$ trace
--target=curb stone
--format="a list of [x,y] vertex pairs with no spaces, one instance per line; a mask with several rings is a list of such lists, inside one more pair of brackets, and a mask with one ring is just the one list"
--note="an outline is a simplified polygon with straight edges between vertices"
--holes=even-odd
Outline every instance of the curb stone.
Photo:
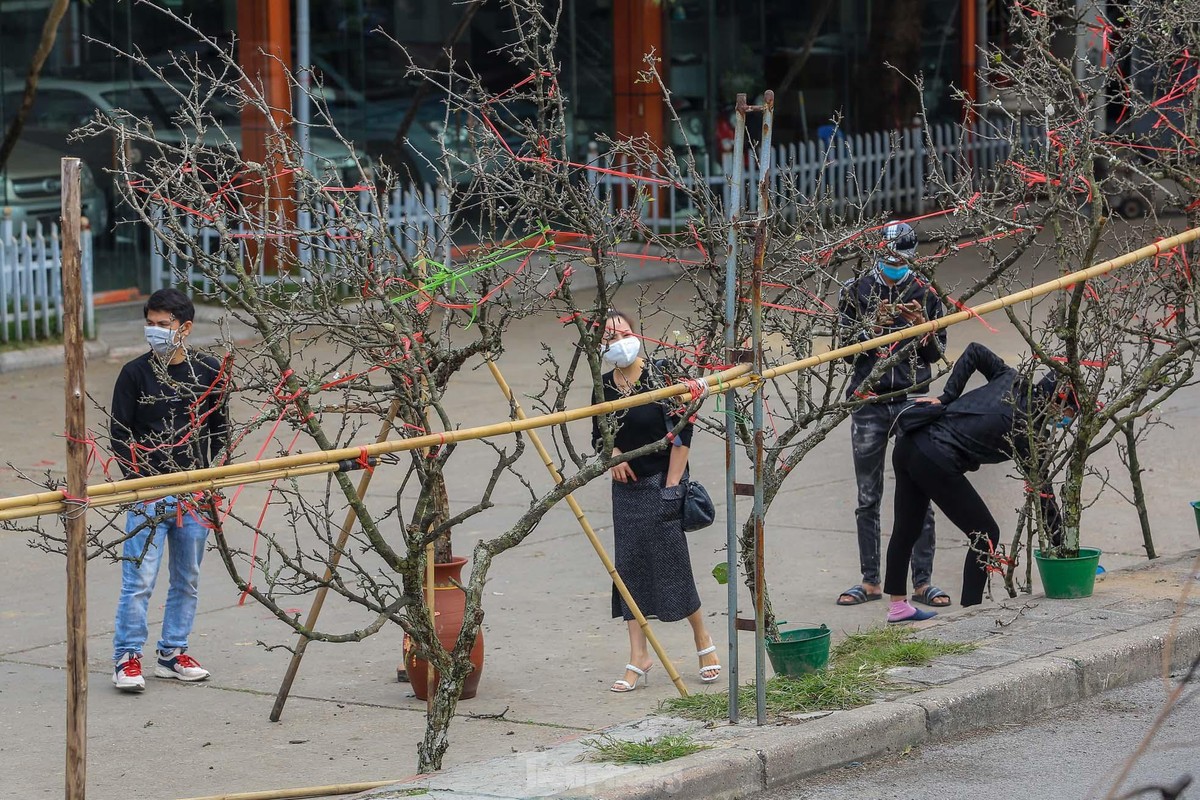
[[[4,352],[0,352],[0,373],[5,373],[28,369],[55,365],[64,363],[65,357],[62,344],[40,346]],[[103,339],[84,341],[84,359],[104,358],[110,353],[110,346]]]
[[[493,776],[492,786],[463,785],[451,772],[413,778],[400,786],[428,786],[432,800],[470,800],[474,798],[554,798],[558,800],[658,800],[699,797],[717,800],[748,797],[851,762],[862,761],[1003,723],[1023,723],[1098,693],[1162,675],[1165,666],[1173,672],[1186,667],[1200,652],[1200,614],[1188,607],[1189,615],[1153,621],[1124,631],[1066,646],[1048,654],[1009,664],[892,700],[832,714],[797,725],[775,725],[765,729],[727,725],[705,730],[692,722],[697,740],[714,748],[660,765],[628,768],[594,764],[577,767],[587,783],[582,786],[559,783],[557,794],[529,784],[533,760],[543,760],[545,770],[568,770],[580,762],[583,747],[577,740],[545,753],[523,754],[474,765],[475,773]],[[520,759],[524,780],[503,786],[502,763]],[[631,728],[654,725],[652,718],[605,731],[624,739]],[[383,788],[369,794],[372,800],[402,796]],[[657,726],[683,727],[690,723],[658,717]],[[1169,664],[1163,661],[1170,642]]]

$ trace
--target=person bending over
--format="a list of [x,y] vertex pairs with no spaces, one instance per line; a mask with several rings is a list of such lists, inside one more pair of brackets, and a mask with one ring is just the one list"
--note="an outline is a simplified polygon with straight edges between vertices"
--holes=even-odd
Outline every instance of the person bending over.
[[[1015,458],[1024,460],[1030,456],[1030,436],[1043,437],[1057,425],[1069,425],[1079,407],[1074,391],[1059,391],[1057,374],[1051,372],[1034,385],[985,346],[972,342],[955,364],[940,397],[915,400],[944,406],[944,412],[924,427],[900,436],[894,449],[893,464],[896,477],[893,533],[888,547],[884,591],[892,597],[887,622],[921,621],[937,614],[915,608],[905,600],[907,569],[932,501],[971,541],[964,563],[962,606],[981,604],[987,577],[988,558],[999,542],[999,527],[987,506],[964,474],[986,463],[999,463]],[[1046,522],[1056,537],[1061,527],[1058,506],[1048,485],[1040,491]],[[988,383],[963,394],[966,384],[975,371],[983,374]]]

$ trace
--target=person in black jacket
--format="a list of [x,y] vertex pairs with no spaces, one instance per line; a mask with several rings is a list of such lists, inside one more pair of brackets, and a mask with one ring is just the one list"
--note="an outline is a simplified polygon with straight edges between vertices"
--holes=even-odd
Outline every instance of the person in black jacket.
[[[1069,425],[1079,407],[1073,391],[1058,391],[1058,380],[1053,371],[1034,385],[979,342],[970,344],[955,364],[940,397],[915,400],[944,406],[944,412],[925,425],[899,437],[892,457],[896,475],[894,526],[888,549],[884,591],[892,597],[887,621],[900,622],[926,619],[936,614],[916,609],[905,600],[906,575],[912,551],[931,501],[972,541],[964,563],[962,606],[981,604],[987,576],[987,560],[999,541],[999,527],[986,505],[964,474],[986,464],[1030,457],[1030,438],[1043,436],[1056,425]],[[1043,512],[1051,531],[1059,531],[1059,512],[1050,487],[1041,487]],[[966,384],[975,371],[983,374],[988,383],[963,394]]]
[[[151,351],[123,365],[114,387],[111,414],[110,439],[113,452],[126,478],[163,474],[207,467],[226,445],[228,427],[225,398],[228,371],[213,357],[190,353],[185,344],[196,314],[191,299],[176,289],[162,289],[151,295],[144,307],[145,335]],[[210,673],[186,652],[197,608],[199,571],[209,529],[194,499],[172,496],[136,505],[127,514],[122,566],[122,586],[115,616],[113,685],[121,691],[140,692],[146,687],[141,668],[141,653],[148,634],[147,613],[164,549],[169,549],[169,584],[154,673],[157,677],[191,681],[206,680]]]
[[[881,527],[880,514],[888,441],[910,392],[923,390],[931,379],[931,364],[942,358],[947,337],[944,331],[859,354],[853,358],[853,375],[847,390],[847,399],[865,401],[851,413],[851,442],[857,489],[856,524],[862,581],[838,596],[837,605],[855,605],[882,598],[880,574]],[[839,296],[840,343],[845,346],[940,317],[944,309],[936,293],[911,272],[909,265],[916,254],[917,238],[910,224],[898,222],[884,226],[880,260],[873,269],[844,285]],[[948,606],[951,598],[932,583],[935,538],[933,512],[929,511],[912,558],[914,600],[936,607]],[[878,363],[900,351],[895,364],[871,379]]]

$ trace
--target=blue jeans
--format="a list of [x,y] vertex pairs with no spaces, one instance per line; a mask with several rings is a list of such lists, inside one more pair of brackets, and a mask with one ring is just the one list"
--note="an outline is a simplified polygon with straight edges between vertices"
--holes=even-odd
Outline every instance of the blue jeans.
[[173,496],[137,506],[127,514],[126,533],[131,535],[123,542],[122,585],[116,612],[114,638],[114,662],[127,653],[140,654],[148,636],[147,613],[164,551],[168,549],[169,586],[158,649],[186,648],[197,610],[199,576],[208,530],[199,520],[203,512],[184,507],[181,521],[177,516],[177,502]]
[[[854,411],[851,416],[851,437],[857,488],[856,520],[862,582],[874,585],[880,585],[881,539],[880,511],[883,488],[883,478],[889,436],[894,432],[894,422],[904,403],[867,404]],[[935,543],[933,512],[931,507],[925,517],[922,531],[912,552],[911,568],[914,587],[925,586],[931,582]]]

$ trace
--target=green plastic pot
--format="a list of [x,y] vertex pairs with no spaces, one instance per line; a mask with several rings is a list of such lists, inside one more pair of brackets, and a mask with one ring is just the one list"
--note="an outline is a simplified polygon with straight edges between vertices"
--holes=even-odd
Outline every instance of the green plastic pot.
[[823,624],[818,628],[798,628],[780,632],[780,641],[766,641],[767,653],[774,671],[778,675],[796,678],[822,670],[827,666],[829,658],[831,630]]
[[1195,501],[1191,503],[1195,514],[1197,524],[1198,532],[1200,532],[1200,501]]
[[1098,562],[1102,551],[1097,548],[1081,548],[1077,557],[1067,558],[1044,556],[1040,550],[1035,551],[1034,555],[1047,599],[1072,599],[1088,597],[1093,594]]

